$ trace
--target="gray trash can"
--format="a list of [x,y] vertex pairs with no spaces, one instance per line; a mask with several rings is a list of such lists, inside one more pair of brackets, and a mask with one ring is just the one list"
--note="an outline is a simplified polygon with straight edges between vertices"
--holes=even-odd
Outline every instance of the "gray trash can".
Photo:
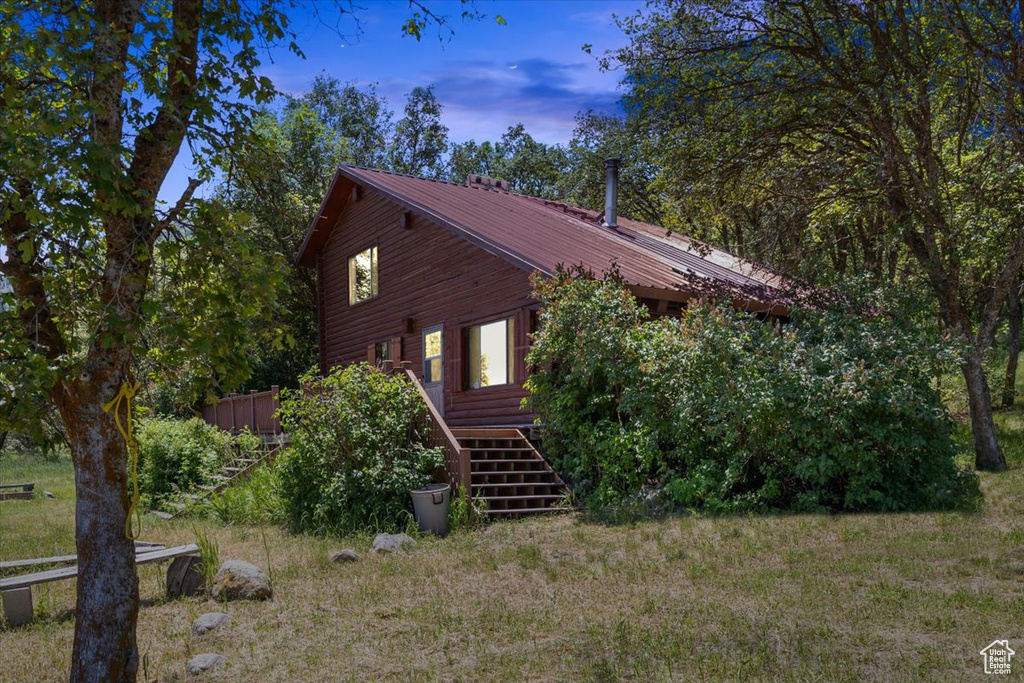
[[448,484],[431,484],[423,488],[411,491],[413,502],[414,516],[422,533],[428,531],[437,535],[445,535],[448,531],[448,519],[451,489]]

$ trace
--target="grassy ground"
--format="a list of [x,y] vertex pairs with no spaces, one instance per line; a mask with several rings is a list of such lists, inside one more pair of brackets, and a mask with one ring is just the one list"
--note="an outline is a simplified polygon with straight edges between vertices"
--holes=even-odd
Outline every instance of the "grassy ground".
[[[196,653],[217,652],[228,657],[227,667],[204,675],[202,680],[319,681],[369,680],[566,681],[968,681],[985,679],[979,651],[995,639],[1007,639],[1018,653],[1008,680],[1024,680],[1024,407],[998,415],[1012,470],[998,475],[982,474],[985,505],[977,514],[807,515],[701,519],[681,518],[606,527],[576,515],[496,524],[442,540],[424,539],[410,552],[390,557],[369,556],[367,539],[332,540],[289,535],[274,527],[198,525],[219,544],[221,558],[244,559],[271,570],[276,597],[268,603],[218,605],[204,598],[165,600],[161,567],[140,567],[142,606],[138,638],[145,665],[139,680],[184,681],[185,662]],[[0,503],[0,559],[73,552],[73,479],[70,464],[0,458],[0,481],[32,480],[59,498]],[[65,581],[36,588],[36,623],[20,629],[0,628],[0,679],[14,681],[66,680],[73,626],[74,582]],[[195,541],[190,522],[144,517],[142,539],[174,544]],[[202,612],[230,612],[235,623],[220,635],[190,636],[191,621]],[[330,563],[329,552],[354,546],[365,559],[349,566]]]

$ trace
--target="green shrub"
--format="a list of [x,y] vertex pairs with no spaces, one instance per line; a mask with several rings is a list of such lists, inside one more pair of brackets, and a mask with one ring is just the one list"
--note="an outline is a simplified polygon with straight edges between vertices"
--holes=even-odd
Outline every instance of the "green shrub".
[[199,530],[193,522],[192,529],[196,539],[196,544],[199,549],[199,554],[201,561],[201,571],[204,578],[205,585],[207,593],[212,593],[214,580],[219,570],[220,564],[219,544],[207,534]]
[[140,487],[150,506],[158,506],[176,493],[192,490],[209,479],[231,455],[231,436],[199,419],[180,420],[165,418],[149,418],[138,420],[136,436],[139,446],[139,467]]
[[467,500],[465,485],[460,484],[451,492],[450,506],[448,518],[450,530],[455,531],[466,529],[475,529],[483,526],[487,519],[487,501],[478,497]]
[[283,523],[287,519],[284,501],[280,491],[280,466],[276,463],[257,467],[245,480],[227,488],[202,503],[201,510],[209,516],[227,524],[260,524]]
[[324,379],[310,374],[304,378],[304,390],[282,391],[281,422],[293,439],[281,464],[281,488],[290,521],[295,529],[342,533],[369,530],[393,530],[405,527],[411,510],[410,490],[429,484],[443,463],[441,449],[426,449],[422,444],[426,436],[420,427],[427,408],[406,376],[385,374],[363,363],[335,369]]
[[932,384],[937,362],[954,356],[904,316],[860,316],[830,309],[795,313],[793,323],[780,330],[726,306],[694,305],[679,319],[651,319],[613,274],[600,281],[581,273],[564,273],[536,285],[545,310],[528,361],[540,368],[527,382],[540,422],[545,423],[545,449],[560,470],[583,488],[594,504],[616,504],[653,483],[674,506],[712,511],[767,509],[816,510],[904,510],[961,507],[977,498],[977,477],[953,464],[952,424]]

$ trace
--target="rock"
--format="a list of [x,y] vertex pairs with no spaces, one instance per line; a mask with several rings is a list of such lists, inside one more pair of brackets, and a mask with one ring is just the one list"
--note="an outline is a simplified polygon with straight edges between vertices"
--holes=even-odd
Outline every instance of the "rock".
[[49,491],[44,490],[42,495],[46,498],[51,499],[57,499],[57,496],[53,493]]
[[197,636],[205,634],[231,621],[231,616],[225,613],[219,612],[213,612],[200,615],[193,623],[192,628],[192,634]]
[[193,676],[197,676],[210,669],[226,662],[226,658],[222,655],[210,653],[205,653],[194,657],[186,664],[186,674]]
[[149,513],[161,519],[169,520],[173,518],[173,514],[160,510],[150,510]]
[[166,590],[169,597],[191,596],[204,594],[206,590],[206,583],[202,571],[202,562],[200,557],[193,555],[174,558],[168,567],[166,579]]
[[398,534],[378,534],[374,539],[372,550],[377,553],[389,553],[403,548],[407,546],[415,545],[415,540],[403,533]]
[[357,562],[362,558],[352,549],[345,549],[334,553],[330,557],[331,561],[338,563]]
[[645,509],[648,514],[655,515],[661,514],[667,511],[663,489],[659,487],[644,484],[639,491],[630,495],[625,498],[625,502],[630,504],[639,505]]
[[212,598],[220,600],[237,600],[241,599],[258,600],[268,599],[272,597],[272,591],[268,578],[261,569],[247,562],[236,560],[226,560],[221,566],[213,581]]

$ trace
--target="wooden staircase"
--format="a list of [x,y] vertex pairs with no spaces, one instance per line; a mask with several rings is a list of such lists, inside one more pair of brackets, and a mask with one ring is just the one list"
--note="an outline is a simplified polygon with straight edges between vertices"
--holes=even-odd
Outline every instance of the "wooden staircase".
[[537,513],[564,511],[570,509],[560,504],[566,499],[567,487],[520,430],[513,428],[452,428],[451,433],[458,440],[460,447],[470,452],[472,497],[486,500],[488,515],[514,517]]
[[272,462],[282,449],[290,443],[290,438],[285,434],[262,435],[262,445],[258,451],[242,454],[221,466],[220,471],[212,476],[210,483],[200,486],[195,492],[185,496],[186,501],[171,517],[177,517],[196,504],[220,492],[249,475],[256,468]]

